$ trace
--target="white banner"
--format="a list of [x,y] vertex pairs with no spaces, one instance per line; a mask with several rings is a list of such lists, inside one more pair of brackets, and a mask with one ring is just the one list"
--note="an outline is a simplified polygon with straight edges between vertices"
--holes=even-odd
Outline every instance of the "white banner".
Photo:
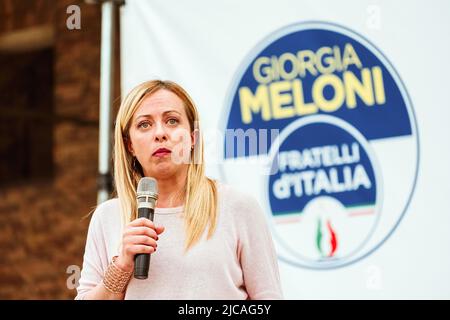
[[[450,109],[448,98],[450,7],[449,1],[255,1],[220,1],[127,0],[121,11],[121,69],[123,95],[140,82],[155,78],[172,80],[182,85],[192,96],[198,107],[206,145],[207,174],[247,191],[251,189],[266,211],[276,244],[285,298],[291,299],[385,299],[450,298],[450,169],[449,127]],[[257,142],[240,150],[239,140]]]

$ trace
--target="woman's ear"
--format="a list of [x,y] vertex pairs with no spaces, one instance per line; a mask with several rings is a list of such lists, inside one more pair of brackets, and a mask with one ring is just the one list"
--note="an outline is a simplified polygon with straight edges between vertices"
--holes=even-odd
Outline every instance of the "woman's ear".
[[199,138],[199,131],[198,129],[194,129],[194,130],[191,134],[191,148],[192,150],[197,143]]
[[129,137],[125,137],[124,140],[125,146],[126,144],[126,148],[134,157],[135,155],[132,145],[131,140]]

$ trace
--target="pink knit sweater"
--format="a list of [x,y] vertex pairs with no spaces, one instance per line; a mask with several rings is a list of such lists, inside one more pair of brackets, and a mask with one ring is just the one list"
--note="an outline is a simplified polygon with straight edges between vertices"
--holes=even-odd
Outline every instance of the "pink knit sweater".
[[[206,231],[201,241],[184,254],[185,231],[182,217],[183,207],[165,208],[156,208],[154,219],[155,224],[165,226],[165,231],[159,236],[158,249],[151,257],[149,276],[146,280],[131,279],[126,292],[125,299],[275,299],[282,299],[282,293],[276,254],[264,212],[252,196],[237,191],[230,186],[218,183],[219,203],[219,216],[216,230],[212,238],[206,241]],[[89,227],[81,276],[75,299],[83,299],[86,293],[100,283],[107,267],[113,256],[118,255],[121,238],[121,219],[119,213],[119,202],[117,198],[106,201],[98,206],[92,217]]]

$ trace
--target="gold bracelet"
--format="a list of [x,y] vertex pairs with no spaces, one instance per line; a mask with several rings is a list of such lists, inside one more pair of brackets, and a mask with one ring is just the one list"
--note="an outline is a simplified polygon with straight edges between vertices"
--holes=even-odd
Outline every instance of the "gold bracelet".
[[103,283],[106,289],[112,293],[117,294],[125,292],[128,283],[131,277],[133,272],[126,272],[119,268],[115,263],[117,256],[114,256],[106,271],[103,279]]

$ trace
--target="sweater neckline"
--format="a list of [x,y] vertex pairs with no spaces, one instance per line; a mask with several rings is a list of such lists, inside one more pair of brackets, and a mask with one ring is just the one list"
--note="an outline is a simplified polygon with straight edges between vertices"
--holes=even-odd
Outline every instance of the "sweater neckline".
[[172,207],[160,208],[156,207],[154,213],[155,211],[155,214],[167,215],[180,213],[183,212],[184,206],[179,206],[177,207]]

